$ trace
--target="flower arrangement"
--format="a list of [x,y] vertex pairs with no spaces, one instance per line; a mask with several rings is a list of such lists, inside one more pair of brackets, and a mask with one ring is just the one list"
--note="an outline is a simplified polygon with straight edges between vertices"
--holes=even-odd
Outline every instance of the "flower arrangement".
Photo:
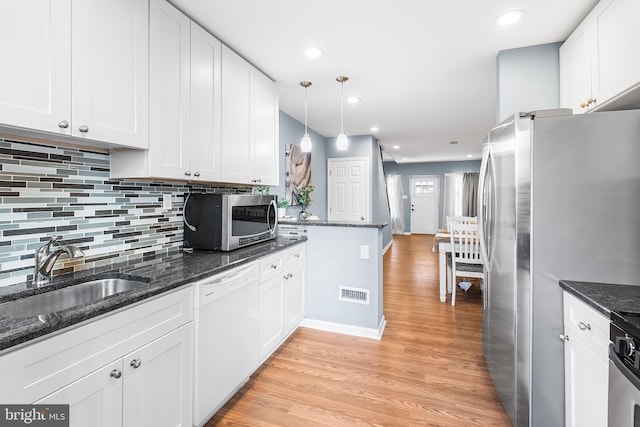
[[285,198],[279,198],[278,203],[278,208],[283,208],[285,209],[289,207],[289,203],[287,199]]
[[299,204],[304,208],[311,203],[311,194],[315,188],[315,186],[311,185],[300,188],[299,190],[296,197],[298,201]]

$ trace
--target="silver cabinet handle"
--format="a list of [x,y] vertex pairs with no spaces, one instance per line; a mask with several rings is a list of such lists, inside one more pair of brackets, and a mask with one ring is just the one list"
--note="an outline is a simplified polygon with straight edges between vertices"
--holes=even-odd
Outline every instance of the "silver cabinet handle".
[[69,122],[66,120],[64,120],[58,123],[59,128],[66,129],[69,127]]
[[270,267],[273,269],[276,269],[277,267],[277,265],[273,264],[272,263]]
[[194,176],[199,177],[200,176],[200,172],[196,172],[195,171]]
[[578,326],[580,330],[591,330],[591,327],[589,323],[586,324],[582,321],[578,323]]
[[110,376],[111,377],[117,379],[119,379],[120,378],[122,374],[120,370],[115,369],[111,371]]
[[187,176],[191,176],[191,171],[186,171],[183,173]]
[[289,273],[286,275],[282,277],[286,280],[289,280],[292,276],[293,278],[293,274],[291,273]]
[[141,359],[134,359],[130,362],[130,366],[136,369],[140,367],[142,362]]
[[300,258],[301,255],[298,253],[297,252],[294,256],[296,257],[294,258]]
[[564,334],[559,334],[558,338],[562,341],[565,342],[565,341],[569,341],[569,336]]
[[79,127],[79,131],[82,133],[88,133],[89,131],[89,127],[87,125],[83,125]]
[[361,220],[365,220],[365,217],[363,216],[361,216]]

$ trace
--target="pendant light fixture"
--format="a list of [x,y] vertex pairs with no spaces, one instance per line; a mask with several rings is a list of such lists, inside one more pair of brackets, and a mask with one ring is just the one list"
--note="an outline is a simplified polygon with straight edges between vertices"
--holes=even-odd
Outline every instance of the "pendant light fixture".
[[310,137],[308,133],[307,124],[307,90],[312,84],[312,82],[307,81],[303,81],[299,84],[305,88],[305,132],[300,144],[301,151],[304,153],[308,153],[312,151],[312,142]]
[[344,104],[343,93],[343,85],[349,78],[345,76],[339,76],[335,79],[340,83],[341,87],[341,129],[336,141],[336,146],[337,150],[344,151],[348,149],[348,139],[344,131],[343,121],[344,115],[343,102]]

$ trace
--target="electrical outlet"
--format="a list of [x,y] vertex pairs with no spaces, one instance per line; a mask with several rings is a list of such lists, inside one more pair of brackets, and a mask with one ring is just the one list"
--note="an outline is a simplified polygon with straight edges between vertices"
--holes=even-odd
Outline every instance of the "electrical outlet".
[[168,210],[172,209],[172,198],[171,194],[164,193],[162,196],[163,208],[163,209]]
[[360,248],[360,258],[363,259],[369,259],[369,246],[367,245],[361,245]]

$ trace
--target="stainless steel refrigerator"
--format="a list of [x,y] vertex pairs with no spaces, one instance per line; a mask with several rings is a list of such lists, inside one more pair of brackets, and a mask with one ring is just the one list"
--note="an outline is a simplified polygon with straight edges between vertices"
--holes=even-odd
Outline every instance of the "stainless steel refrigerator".
[[488,272],[484,292],[483,333],[483,351],[493,383],[514,426],[557,427],[564,426],[564,375],[563,344],[558,337],[563,331],[562,294],[559,279],[640,285],[640,110],[572,115],[570,111],[561,109],[514,115],[490,131],[484,142],[480,179],[479,216],[481,246]]

